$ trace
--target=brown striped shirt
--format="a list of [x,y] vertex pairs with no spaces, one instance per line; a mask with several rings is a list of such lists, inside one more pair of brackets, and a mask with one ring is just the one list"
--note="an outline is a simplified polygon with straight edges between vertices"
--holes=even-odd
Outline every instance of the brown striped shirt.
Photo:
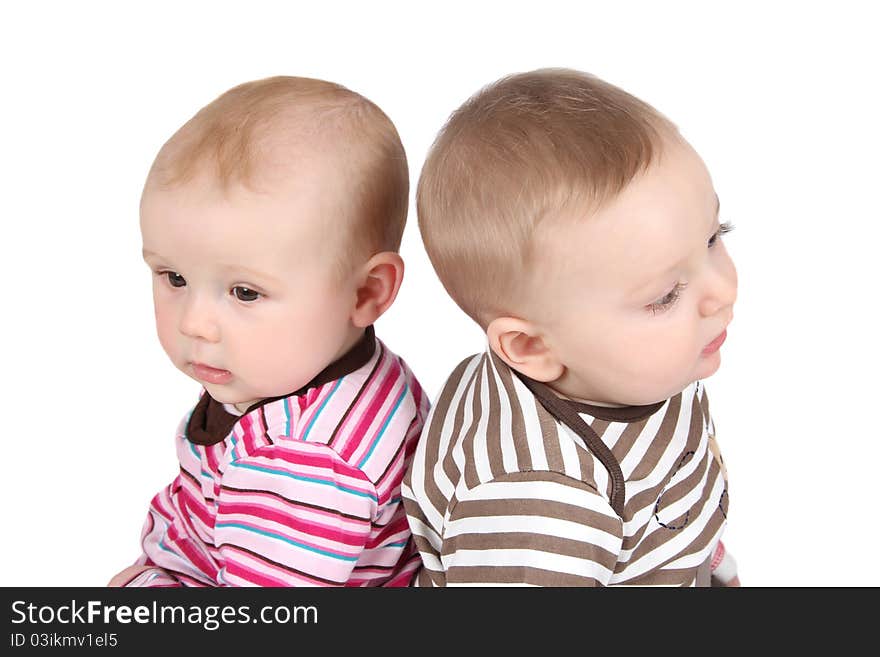
[[542,384],[520,377],[489,350],[463,360],[448,379],[430,413],[402,489],[408,519],[424,564],[416,582],[418,586],[495,585],[589,586],[594,585],[694,585],[721,536],[726,520],[728,500],[726,474],[716,445],[704,386],[698,381],[667,401],[647,406],[606,408],[560,399]]

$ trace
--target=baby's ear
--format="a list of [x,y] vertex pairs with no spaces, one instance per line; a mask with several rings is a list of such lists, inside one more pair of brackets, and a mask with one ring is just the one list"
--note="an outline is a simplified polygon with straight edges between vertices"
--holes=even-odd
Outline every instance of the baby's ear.
[[499,317],[490,322],[486,330],[491,349],[506,363],[512,368],[532,379],[543,382],[552,382],[564,374],[564,367],[556,357],[535,325],[525,320],[509,317]]
[[351,320],[355,326],[363,328],[373,324],[393,303],[398,293],[404,275],[404,264],[402,258],[396,252],[382,252],[373,256],[364,267],[357,287],[355,307],[352,311]]

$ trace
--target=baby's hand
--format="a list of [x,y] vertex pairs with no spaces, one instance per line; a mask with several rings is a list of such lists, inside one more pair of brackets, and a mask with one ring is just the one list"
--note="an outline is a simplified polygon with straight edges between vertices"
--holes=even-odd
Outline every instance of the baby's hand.
[[126,568],[114,576],[107,584],[108,587],[120,587],[131,580],[140,573],[151,568],[151,566],[141,565],[133,565]]

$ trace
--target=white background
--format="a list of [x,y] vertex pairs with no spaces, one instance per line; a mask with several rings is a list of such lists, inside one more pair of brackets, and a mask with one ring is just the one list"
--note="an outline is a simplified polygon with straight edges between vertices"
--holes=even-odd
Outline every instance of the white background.
[[[746,2],[504,2],[368,3],[152,2],[3,3],[0,13],[0,186],[2,302],[0,395],[5,410],[0,451],[0,586],[101,585],[139,554],[139,532],[152,495],[176,475],[173,431],[199,387],[171,366],[154,336],[148,268],[141,261],[136,209],[144,176],[160,144],[199,108],[234,84],[278,73],[324,78],[346,85],[378,103],[396,123],[409,155],[413,190],[429,143],[450,112],[479,87],[509,73],[554,65],[588,70],[641,97],[671,117],[706,160],[722,202],[722,217],[738,227],[726,240],[740,272],[740,298],[719,371],[708,383],[719,439],[730,473],[731,503],[726,543],[737,559],[745,586],[878,585],[878,357],[878,137],[877,21],[863,9],[872,3]],[[444,294],[422,250],[413,208],[401,251],[408,267],[399,300],[376,325],[384,341],[406,358],[432,398],[459,359],[484,347],[480,331]]]

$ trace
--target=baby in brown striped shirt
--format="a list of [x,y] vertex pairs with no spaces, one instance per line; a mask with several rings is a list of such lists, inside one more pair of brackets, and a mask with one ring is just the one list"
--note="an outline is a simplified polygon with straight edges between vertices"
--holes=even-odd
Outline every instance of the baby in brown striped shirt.
[[719,201],[704,162],[666,116],[623,90],[579,70],[545,69],[506,77],[480,90],[453,113],[430,149],[417,188],[418,225],[432,264],[452,299],[487,332],[488,350],[462,362],[451,375],[434,406],[405,485],[405,503],[425,565],[419,584],[661,584],[690,585],[708,582],[738,584],[735,568],[720,540],[727,516],[727,482],[702,381],[717,371],[737,292],[737,272],[721,238],[732,226],[719,220]]

